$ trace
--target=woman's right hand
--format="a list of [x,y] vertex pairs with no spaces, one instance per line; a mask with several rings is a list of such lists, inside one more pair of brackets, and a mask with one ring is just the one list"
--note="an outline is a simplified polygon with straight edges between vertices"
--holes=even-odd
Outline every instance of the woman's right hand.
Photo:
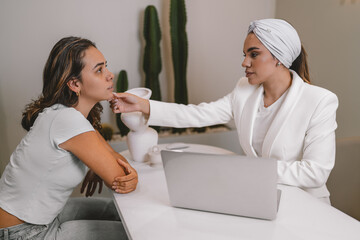
[[128,193],[135,190],[138,182],[138,175],[136,171],[131,165],[120,158],[116,159],[120,166],[124,168],[125,176],[115,177],[115,178],[112,184],[112,188],[115,192],[120,193]]
[[129,93],[114,93],[114,97],[113,99],[109,101],[110,105],[111,108],[114,113],[123,113],[139,111],[144,113],[148,115],[150,112],[150,104],[148,100]]

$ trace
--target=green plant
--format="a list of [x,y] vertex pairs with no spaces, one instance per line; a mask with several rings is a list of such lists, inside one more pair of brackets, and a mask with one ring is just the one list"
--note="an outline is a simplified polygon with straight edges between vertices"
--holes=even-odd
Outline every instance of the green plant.
[[[121,70],[118,77],[116,85],[116,91],[119,92],[124,92],[128,90],[128,80],[127,73],[125,70]],[[120,132],[120,135],[123,136],[127,135],[130,130],[127,127],[121,120],[121,113],[117,113],[116,116],[116,123]]]
[[110,141],[112,139],[113,133],[113,128],[109,125],[105,123],[101,124],[102,128],[99,131],[99,132],[103,137],[106,141]]
[[188,104],[188,99],[186,77],[187,68],[188,46],[187,36],[186,29],[186,24],[187,18],[186,13],[185,0],[171,0],[170,7],[170,31],[172,52],[172,56],[174,72],[175,86],[174,94],[176,103]]
[[[186,13],[185,0],[171,0],[170,5],[170,35],[171,39],[172,55],[174,74],[174,79],[175,83],[174,94],[175,102],[181,104],[188,104],[187,84],[186,75],[187,69],[188,45],[186,29],[186,24],[187,18]],[[184,128],[173,128],[173,133],[181,133],[187,130]]]
[[145,42],[146,40],[145,49],[143,63],[143,69],[145,73],[145,86],[153,91],[152,92],[151,99],[161,101],[161,94],[159,80],[159,74],[162,68],[161,59],[160,43],[161,37],[161,32],[159,24],[158,15],[156,9],[153,5],[148,5],[145,10],[144,23],[144,31],[143,31]]

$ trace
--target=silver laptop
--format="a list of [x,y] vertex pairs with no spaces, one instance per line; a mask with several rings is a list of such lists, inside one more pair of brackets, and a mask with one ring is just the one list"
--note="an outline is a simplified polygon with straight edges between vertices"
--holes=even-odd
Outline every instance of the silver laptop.
[[277,188],[277,163],[275,159],[257,158],[235,155],[225,155],[172,151],[161,151],[162,158],[167,184],[170,202],[171,206],[220,213],[271,220],[276,218],[277,210],[281,192]]

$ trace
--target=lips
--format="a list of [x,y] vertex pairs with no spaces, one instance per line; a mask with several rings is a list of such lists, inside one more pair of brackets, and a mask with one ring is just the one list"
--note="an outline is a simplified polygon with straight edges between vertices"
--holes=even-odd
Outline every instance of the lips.
[[254,72],[246,71],[245,70],[246,76],[247,77],[248,77],[252,75],[253,73],[254,75]]

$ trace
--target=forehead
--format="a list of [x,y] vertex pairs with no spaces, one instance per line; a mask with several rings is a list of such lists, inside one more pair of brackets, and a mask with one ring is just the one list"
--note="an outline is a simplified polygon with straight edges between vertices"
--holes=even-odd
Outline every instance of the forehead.
[[245,52],[250,48],[255,47],[260,49],[261,50],[265,48],[264,46],[256,36],[254,33],[249,33],[246,38],[244,42],[244,46],[243,51]]
[[85,54],[83,58],[83,61],[85,65],[85,67],[93,67],[97,64],[106,61],[103,55],[98,49],[94,47],[91,47],[86,50],[85,49]]

